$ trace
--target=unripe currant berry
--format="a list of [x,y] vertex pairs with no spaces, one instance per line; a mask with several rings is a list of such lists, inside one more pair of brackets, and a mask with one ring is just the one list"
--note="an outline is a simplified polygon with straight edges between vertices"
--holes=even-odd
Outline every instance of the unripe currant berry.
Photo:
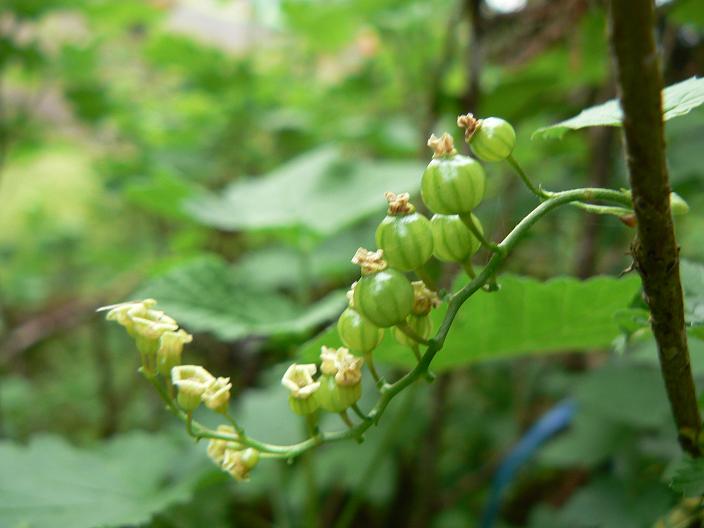
[[343,344],[348,348],[358,353],[366,354],[374,350],[383,338],[383,330],[366,319],[354,308],[348,307],[340,316],[337,323],[337,327],[338,333]]
[[435,151],[433,159],[429,164],[423,174],[421,182],[421,195],[424,202],[433,213],[448,214],[457,214],[470,212],[479,205],[484,195],[485,189],[485,174],[483,169],[477,161],[469,157],[459,155],[454,148],[451,136],[446,133],[439,139],[432,135],[427,144]]
[[[428,339],[432,331],[432,321],[428,315],[417,316],[412,314],[408,316],[406,321],[409,327],[420,337],[424,339]],[[394,337],[401,345],[412,347],[417,345],[417,343],[402,331],[395,327],[394,332]]]
[[472,114],[458,116],[457,125],[465,129],[465,138],[474,154],[481,160],[489,162],[501,161],[509,157],[515,147],[516,137],[515,132],[511,124],[500,118],[492,117],[481,119],[474,118]]
[[415,207],[409,203],[409,193],[404,193],[397,195],[388,191],[385,196],[389,204],[387,215],[376,229],[376,245],[383,250],[385,259],[391,267],[407,272],[421,268],[432,256],[433,240],[429,220],[421,214],[415,211]]
[[359,400],[361,396],[361,383],[347,386],[338,384],[333,375],[323,375],[319,380],[321,384],[317,394],[318,401],[321,408],[327,411],[338,413],[343,411],[348,408]]
[[370,252],[360,247],[351,262],[361,265],[362,275],[354,290],[353,302],[356,310],[364,317],[380,328],[385,328],[393,326],[405,320],[413,307],[414,297],[413,289],[409,281],[401,272],[387,267],[387,264],[383,258],[383,251]]
[[[436,214],[430,219],[434,243],[433,253],[436,258],[444,262],[465,262],[480,249],[481,244],[474,236],[462,220],[459,215],[442,215]],[[483,229],[477,217],[471,213],[471,217],[479,231],[483,233]]]

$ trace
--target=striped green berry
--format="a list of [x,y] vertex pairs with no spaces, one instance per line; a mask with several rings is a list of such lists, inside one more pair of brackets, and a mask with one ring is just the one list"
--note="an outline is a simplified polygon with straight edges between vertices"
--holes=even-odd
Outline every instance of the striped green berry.
[[404,320],[411,311],[414,301],[413,289],[407,278],[399,271],[389,268],[382,271],[362,276],[354,289],[354,305],[361,315],[377,326],[383,328],[391,327]]
[[456,154],[451,154],[434,158],[429,164],[423,174],[421,182],[421,195],[424,202],[432,212],[442,214],[456,214],[469,212],[478,206],[484,196],[485,188],[485,174],[481,165],[474,159]]
[[[459,215],[445,215],[435,214],[430,221],[433,238],[433,253],[436,258],[444,262],[465,262],[480,249],[481,245],[464,223]],[[483,233],[483,229],[478,219],[475,215],[471,214],[471,218],[478,227],[479,231]]]
[[511,124],[502,119],[494,117],[490,117],[484,119],[478,120],[476,128],[469,138],[469,144],[472,151],[478,159],[488,162],[500,161],[506,159],[512,152],[514,148],[516,140],[515,132]]
[[415,270],[423,266],[432,257],[433,245],[433,239],[429,220],[424,216],[416,212],[405,215],[387,215],[379,225],[376,231],[376,245],[384,251],[384,257],[390,266],[399,270],[407,272]]
[[383,330],[378,327],[366,319],[356,310],[350,307],[345,310],[338,319],[337,326],[338,333],[344,345],[351,350],[358,353],[366,354],[374,350],[383,337]]
[[339,413],[348,408],[359,400],[361,396],[361,383],[350,385],[341,385],[337,383],[334,375],[323,375],[319,380],[321,384],[317,393],[317,397],[321,408],[327,411]]

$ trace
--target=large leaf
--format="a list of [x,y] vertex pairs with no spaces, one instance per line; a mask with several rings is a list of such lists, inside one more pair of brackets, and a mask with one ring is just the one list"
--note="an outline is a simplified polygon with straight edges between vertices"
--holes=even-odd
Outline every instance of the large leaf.
[[384,191],[413,192],[418,188],[422,167],[416,163],[404,162],[353,161],[345,158],[338,148],[326,147],[302,155],[265,176],[232,184],[219,195],[204,196],[186,203],[187,211],[199,222],[225,230],[297,230],[314,235],[325,236],[332,234],[374,212],[383,213],[385,206]]
[[137,525],[148,521],[153,514],[176,502],[188,500],[195,485],[208,467],[190,446],[182,447],[165,435],[152,436],[142,433],[130,433],[95,449],[78,449],[55,437],[43,437],[33,440],[27,447],[7,442],[0,443],[0,526],[8,528],[22,527],[43,528],[67,527],[78,528]]
[[344,308],[345,296],[343,291],[335,292],[309,306],[299,305],[283,295],[258,287],[223,261],[214,257],[203,257],[176,268],[155,280],[139,292],[139,297],[153,297],[158,301],[159,306],[187,329],[194,332],[210,332],[224,340],[233,340],[253,335],[266,336],[281,334],[302,334],[335,316]]
[[[495,293],[478,292],[462,307],[448,335],[445,345],[433,362],[433,368],[439,370],[451,368],[477,361],[566,350],[586,350],[607,346],[620,332],[613,315],[628,305],[640,287],[640,280],[634,276],[622,279],[599,277],[583,281],[572,278],[558,278],[545,282],[512,275],[502,275],[499,280],[502,289]],[[413,365],[412,352],[398,344],[387,331],[384,341],[375,352],[375,359],[405,366]],[[300,352],[304,360],[315,360],[321,345],[339,346],[340,342],[335,328],[331,327],[320,336],[306,344]],[[446,309],[438,309],[433,317],[434,327],[438,328]]]
[[670,484],[672,488],[686,496],[701,496],[704,492],[704,460],[699,459],[683,458],[673,470],[673,476]]
[[[621,109],[618,101],[613,99],[601,104],[584,110],[576,116],[556,124],[538,129],[533,133],[532,138],[540,137],[545,138],[561,138],[568,129],[573,130],[596,126],[620,126],[623,118]],[[704,78],[693,77],[689,79],[665,88],[663,92],[663,101],[664,121],[689,113],[692,109],[704,104]]]

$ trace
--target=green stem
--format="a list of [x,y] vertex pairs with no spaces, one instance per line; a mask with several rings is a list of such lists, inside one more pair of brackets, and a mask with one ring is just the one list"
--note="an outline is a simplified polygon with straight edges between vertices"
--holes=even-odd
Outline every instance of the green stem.
[[351,420],[346,411],[343,411],[339,413],[339,415],[343,421],[350,429],[354,429],[354,424]]
[[[357,438],[381,418],[391,400],[427,373],[430,365],[436,355],[443,347],[445,340],[457,314],[464,303],[493,277],[511,252],[525,236],[536,222],[557,207],[574,202],[602,201],[616,203],[629,207],[630,199],[625,192],[598,188],[584,188],[554,193],[549,193],[547,198],[520,221],[499,245],[500,251],[494,254],[482,271],[470,282],[451,296],[446,314],[435,336],[428,341],[428,346],[417,366],[393,384],[384,383],[380,388],[379,400],[367,415],[367,419],[347,430],[328,432],[321,432],[303,441],[288,445],[278,445],[261,442],[244,435],[240,437],[230,434],[214,431],[192,420],[193,435],[199,438],[214,438],[239,443],[269,454],[270,458],[294,458],[322,444]],[[147,376],[148,380],[155,386],[171,411],[180,419],[185,422],[188,416],[174,404],[155,378]]]
[[466,225],[473,235],[481,244],[484,248],[496,254],[501,254],[502,252],[500,245],[486,239],[482,232],[474,222],[471,213],[468,213],[459,215],[464,224]]
[[427,346],[429,344],[428,340],[419,335],[406,321],[401,321],[403,322],[397,323],[396,327],[408,337],[412,340],[417,343],[422,344]]
[[611,215],[621,217],[634,214],[632,209],[623,207],[589,204],[578,202],[574,202],[572,205],[585,211],[590,213],[602,215]]
[[471,262],[471,259],[469,259],[462,263],[461,264],[461,265],[467,275],[468,275],[470,279],[474,279],[476,277],[476,273]]
[[355,403],[350,407],[353,411],[360,419],[365,421],[369,419],[368,418],[360,408],[357,403]]
[[505,159],[518,174],[521,178],[524,183],[533,194],[537,196],[541,201],[549,197],[547,192],[543,190],[539,187],[536,187],[527,175],[523,170],[515,158],[511,154]]
[[373,357],[371,352],[369,352],[364,354],[364,359],[371,374],[377,385],[382,384],[383,380],[379,375],[374,363]]
[[224,414],[223,412],[224,417],[228,420],[239,436],[244,436],[245,434],[243,428],[239,425],[235,419],[229,412],[225,412]]
[[423,282],[428,288],[434,291],[438,290],[437,284],[428,271],[425,265],[413,271]]

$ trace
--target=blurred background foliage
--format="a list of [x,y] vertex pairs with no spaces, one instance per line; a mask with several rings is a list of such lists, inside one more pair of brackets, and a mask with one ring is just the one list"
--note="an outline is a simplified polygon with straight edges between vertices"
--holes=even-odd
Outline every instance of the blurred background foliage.
[[[64,527],[147,526],[158,528],[249,526],[482,526],[585,527],[700,526],[699,501],[683,498],[704,493],[704,466],[681,460],[636,278],[615,279],[630,263],[626,250],[633,232],[616,220],[563,209],[539,225],[510,261],[501,293],[471,299],[435,366],[442,374],[434,384],[417,386],[397,402],[364,442],[327,446],[292,464],[262,461],[249,484],[233,483],[205,459],[203,445],[193,446],[136,374],[137,357],[128,338],[94,313],[96,306],[151,295],[197,337],[185,358],[234,379],[236,412],[250,434],[272,442],[294,441],[304,435],[278,382],[288,360],[314,355],[326,327],[344,307],[344,292],[358,271],[349,261],[357,246],[373,247],[373,228],[384,212],[384,190],[417,192],[429,133],[453,129],[458,112],[501,116],[514,124],[519,140],[515,154],[530,174],[549,188],[627,185],[618,129],[596,128],[567,133],[562,140],[531,138],[532,132],[616,95],[601,1],[447,0],[4,0],[0,6],[0,431],[0,526]],[[678,221],[695,374],[704,377],[704,267],[704,167],[701,162],[704,109],[667,123],[668,157],[673,188],[690,203],[691,213]],[[697,0],[675,0],[659,3],[657,31],[668,85],[704,71],[704,4]],[[504,457],[540,415],[567,397],[578,404],[569,429],[539,450],[507,486],[491,480]],[[501,238],[534,204],[506,166],[490,165],[488,196],[478,211],[487,232]],[[390,377],[411,358],[390,341],[378,353]],[[501,498],[497,520],[485,513],[497,493]],[[457,270],[448,269],[439,276],[449,286]],[[370,384],[362,407],[374,401]]]

